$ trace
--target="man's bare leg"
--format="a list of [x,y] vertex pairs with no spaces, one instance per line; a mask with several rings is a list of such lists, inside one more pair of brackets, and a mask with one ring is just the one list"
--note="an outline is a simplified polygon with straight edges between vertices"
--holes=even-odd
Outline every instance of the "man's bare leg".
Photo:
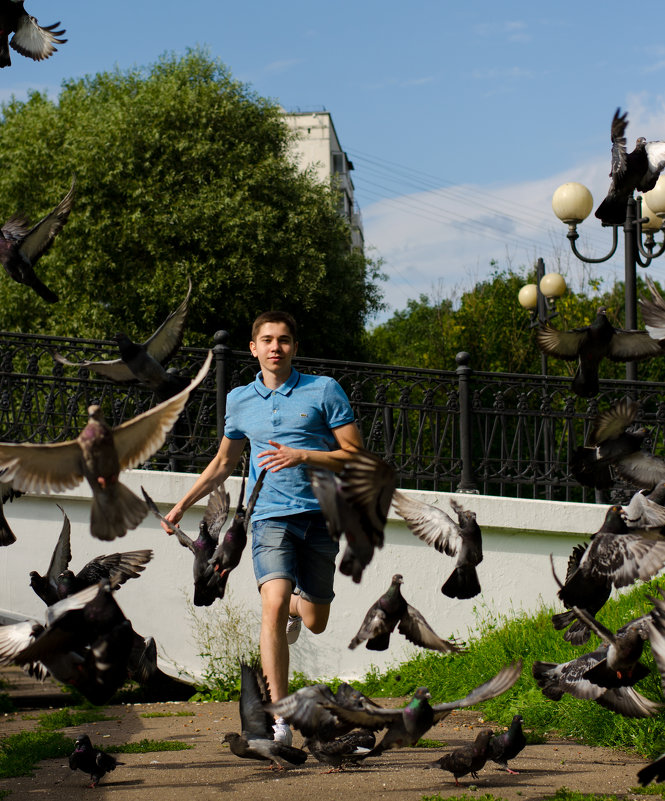
[[304,625],[315,634],[321,633],[326,629],[330,611],[330,604],[315,604],[303,598],[299,595],[292,594],[290,599],[289,610],[289,615],[296,617],[301,617]]
[[260,637],[260,649],[263,672],[266,677],[273,702],[279,700],[287,695],[288,685],[289,652],[286,637],[286,627],[292,590],[291,580],[278,578],[267,581],[261,587],[262,613]]

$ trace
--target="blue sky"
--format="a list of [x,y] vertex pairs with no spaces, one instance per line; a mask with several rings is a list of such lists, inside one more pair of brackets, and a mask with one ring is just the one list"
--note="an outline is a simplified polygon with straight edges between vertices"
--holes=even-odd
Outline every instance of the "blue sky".
[[[597,206],[609,185],[610,122],[617,105],[629,111],[628,142],[640,135],[665,140],[665,42],[660,25],[651,23],[662,15],[662,4],[647,0],[631,11],[623,2],[582,3],[471,2],[467,3],[377,0],[276,3],[252,0],[231,4],[208,0],[116,0],[112,3],[77,0],[26,0],[26,9],[44,25],[60,20],[69,40],[48,60],[37,64],[12,51],[13,67],[0,71],[0,99],[25,96],[28,88],[47,89],[54,99],[63,80],[100,71],[153,63],[162,53],[202,45],[227,64],[235,77],[290,110],[330,110],[341,142],[355,166],[353,177],[371,255],[382,258],[388,279],[383,288],[391,313],[422,293],[455,297],[488,274],[490,259],[518,268],[542,255],[549,269],[560,269],[576,289],[582,286],[589,273],[569,253],[565,227],[553,215],[550,204],[552,191],[565,180],[579,180],[591,188]],[[611,235],[592,216],[581,228],[580,248],[597,257],[606,253]],[[592,271],[611,280],[623,270],[621,254],[610,263]],[[648,269],[655,278],[665,281],[665,256]]]

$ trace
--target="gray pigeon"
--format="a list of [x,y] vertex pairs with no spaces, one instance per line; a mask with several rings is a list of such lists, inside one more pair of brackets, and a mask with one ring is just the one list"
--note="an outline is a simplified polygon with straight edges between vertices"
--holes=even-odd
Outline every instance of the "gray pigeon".
[[71,362],[56,351],[53,355],[54,359],[63,365],[91,370],[119,384],[124,384],[136,381],[154,391],[159,400],[166,400],[184,389],[188,382],[184,377],[168,373],[163,365],[172,359],[180,348],[192,290],[192,281],[188,278],[188,292],[182,303],[166,319],[145,343],[135,343],[124,333],[117,333],[114,338],[118,342],[121,358],[115,360]]
[[[50,249],[57,234],[61,231],[68,219],[72,206],[74,195],[75,180],[73,180],[70,190],[55,208],[34,225],[30,225],[23,216],[12,216],[0,229],[0,260],[9,276],[19,283],[29,286],[47,302],[52,303],[58,301],[58,295],[50,290],[36,275],[34,267],[43,254]],[[0,0],[5,4],[8,0]]]
[[[0,68],[10,66],[11,62],[9,50],[10,45],[17,53],[36,61],[40,61],[50,57],[58,49],[54,46],[68,41],[59,37],[67,31],[55,29],[61,23],[57,22],[47,26],[40,26],[35,17],[31,16],[25,11],[23,0],[0,0]],[[10,43],[8,39],[10,33],[15,33]]]
[[91,782],[89,788],[97,787],[102,777],[109,772],[115,770],[116,766],[124,764],[111,755],[93,746],[88,734],[80,734],[76,740],[75,749],[69,757],[69,765],[71,770],[79,770],[90,775]]
[[477,772],[484,766],[488,758],[489,741],[492,736],[492,729],[483,729],[477,735],[474,742],[454,750],[432,763],[429,767],[438,767],[453,774],[456,786],[460,786],[457,778],[470,774],[474,780],[478,778]]
[[532,675],[545,696],[551,700],[558,701],[567,693],[578,699],[593,700],[603,707],[627,717],[652,717],[661,711],[663,705],[650,700],[639,693],[632,687],[625,686],[609,689],[594,683],[585,677],[586,673],[606,658],[608,646],[604,644],[592,652],[588,653],[562,664],[534,661],[532,668]]
[[661,295],[652,279],[646,274],[645,280],[652,296],[651,300],[640,298],[639,301],[646,330],[652,338],[662,344],[665,340],[665,300]]
[[481,590],[476,569],[483,557],[481,531],[476,521],[475,513],[463,509],[455,500],[451,499],[450,503],[458,518],[457,524],[442,510],[431,504],[421,502],[396,490],[393,497],[397,513],[405,519],[408,526],[416,536],[442,553],[458,557],[455,568],[441,588],[442,593],[451,598],[467,599],[476,596]]
[[10,545],[16,541],[16,537],[5,517],[4,510],[4,506],[7,501],[12,501],[16,498],[20,497],[23,493],[14,490],[10,484],[5,484],[0,481],[0,547]]
[[264,704],[270,702],[270,696],[264,676],[257,666],[251,666],[245,663],[241,663],[240,713],[242,733],[226,733],[222,742],[228,742],[232,753],[241,758],[269,762],[271,767],[283,768],[304,763],[307,757],[306,751],[275,741],[273,729],[274,720],[271,714],[264,708]]
[[349,649],[353,649],[366,640],[366,649],[380,651],[388,649],[391,634],[395,628],[411,642],[422,647],[447,653],[459,653],[464,650],[454,642],[443,640],[434,632],[419,611],[407,603],[401,594],[402,576],[395,573],[388,589],[369,609],[358,632],[349,644]]
[[618,108],[614,115],[611,126],[612,155],[610,176],[612,180],[608,193],[594,214],[606,225],[622,225],[626,218],[626,203],[635,190],[646,192],[653,189],[661,172],[665,166],[665,142],[659,141],[648,142],[643,136],[637,139],[635,149],[629,154],[626,149],[625,131],[627,126],[627,112],[622,115]]
[[619,362],[630,362],[650,358],[662,354],[661,346],[652,339],[646,331],[630,331],[616,328],[608,321],[606,307],[598,307],[596,318],[590,325],[562,332],[547,324],[536,332],[536,341],[541,350],[547,355],[578,362],[578,367],[572,382],[572,389],[579,397],[591,398],[599,393],[599,365],[604,358]]
[[363,704],[357,708],[349,708],[336,703],[326,703],[327,708],[331,709],[339,718],[359,727],[374,729],[385,727],[387,730],[382,740],[370,752],[368,756],[377,756],[387,749],[412,746],[436,723],[448,716],[454,709],[468,707],[497,696],[510,689],[521,676],[522,662],[518,662],[504,668],[491,679],[473,690],[466,697],[450,702],[433,705],[429,704],[430,693],[426,687],[418,688],[409,704],[402,709],[388,709]]
[[159,449],[185,406],[190,394],[205,378],[213,357],[210,350],[202,368],[185,390],[147,411],[113,428],[108,425],[99,406],[89,406],[89,422],[76,440],[50,444],[20,444],[0,443],[0,468],[6,468],[2,478],[18,490],[28,492],[57,492],[75,487],[85,478],[92,489],[93,499],[91,510],[91,535],[107,541],[124,535],[128,529],[136,527],[147,514],[147,505],[119,481],[120,470],[137,466]]
[[372,731],[365,729],[360,729],[340,736],[332,740],[322,740],[315,737],[308,738],[302,743],[318,761],[330,767],[327,773],[342,771],[347,765],[356,765],[367,756],[375,745],[376,738]]

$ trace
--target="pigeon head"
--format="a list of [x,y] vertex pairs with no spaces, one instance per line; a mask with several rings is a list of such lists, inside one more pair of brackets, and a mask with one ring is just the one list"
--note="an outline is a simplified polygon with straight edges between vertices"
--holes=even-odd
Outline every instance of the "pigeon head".
[[431,698],[431,695],[427,687],[418,687],[414,694],[414,699],[419,700],[426,700]]
[[103,416],[102,411],[100,406],[96,404],[88,406],[88,415],[90,419],[97,420],[104,420]]
[[76,742],[76,748],[92,748],[91,740],[87,734],[82,734],[77,737]]
[[394,574],[392,578],[392,584],[403,584],[403,578],[401,574]]
[[607,312],[607,308],[604,306],[599,306],[597,310],[597,315],[602,316],[606,316]]

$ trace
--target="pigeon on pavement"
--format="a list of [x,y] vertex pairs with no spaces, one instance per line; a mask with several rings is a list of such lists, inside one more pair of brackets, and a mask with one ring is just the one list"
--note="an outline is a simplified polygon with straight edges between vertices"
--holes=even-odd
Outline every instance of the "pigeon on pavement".
[[611,184],[607,195],[594,214],[606,225],[622,225],[626,218],[626,203],[635,190],[646,192],[653,189],[661,172],[665,166],[665,142],[658,141],[648,142],[643,136],[637,139],[635,149],[627,154],[625,132],[627,125],[627,112],[621,115],[619,107],[614,114],[611,127],[612,152],[611,161]]
[[478,734],[474,742],[454,750],[432,763],[429,767],[438,767],[453,774],[456,786],[460,786],[457,778],[469,774],[475,779],[478,779],[477,773],[485,764],[488,758],[489,743],[492,733],[492,729],[483,729]]
[[32,227],[24,217],[15,215],[0,227],[0,261],[8,275],[17,282],[29,286],[47,302],[53,303],[59,300],[58,295],[52,291],[39,279],[34,271],[34,267],[40,258],[52,245],[57,234],[61,231],[68,219],[72,206],[74,195],[75,179],[69,191],[56,207]]
[[265,679],[259,668],[241,662],[240,714],[242,733],[226,733],[222,742],[228,742],[231,750],[237,757],[269,762],[271,767],[283,768],[304,763],[308,754],[300,749],[275,741],[273,729],[274,720],[272,716],[263,706],[271,700]]
[[465,510],[454,500],[449,501],[458,518],[457,524],[443,510],[431,504],[421,502],[396,490],[393,499],[397,513],[405,519],[408,526],[416,536],[442,553],[452,556],[458,556],[455,568],[442,587],[441,592],[452,598],[467,599],[476,596],[481,590],[477,574],[476,567],[482,560],[482,537],[475,513]]
[[115,360],[71,362],[56,351],[52,356],[56,361],[67,366],[88,369],[121,384],[137,381],[154,391],[159,400],[165,400],[184,389],[188,382],[185,378],[166,371],[163,365],[173,358],[182,344],[183,334],[193,284],[188,278],[189,286],[186,297],[176,310],[172,312],[150,338],[141,344],[133,342],[125,333],[117,333],[114,338],[118,342],[121,358]]
[[[24,0],[0,0],[0,68],[10,66],[11,62],[9,50],[10,46],[20,54],[36,61],[40,61],[50,57],[57,49],[54,45],[64,43],[68,40],[60,38],[66,31],[62,30],[56,30],[59,22],[46,26],[40,26],[35,17],[29,15],[24,8]],[[8,39],[10,33],[15,33],[10,43]]]
[[493,735],[489,742],[488,751],[488,758],[506,770],[509,774],[516,774],[520,771],[515,771],[508,767],[508,761],[514,759],[525,747],[527,743],[522,728],[523,719],[520,714],[516,714],[513,718],[510,726],[507,731],[497,733]]
[[105,540],[111,540],[126,533],[128,528],[135,528],[147,514],[147,505],[118,480],[120,471],[138,465],[159,449],[185,406],[190,394],[203,380],[208,371],[213,356],[210,350],[201,369],[185,390],[147,411],[113,428],[108,425],[99,406],[89,406],[89,422],[76,440],[50,444],[20,444],[0,443],[0,468],[5,468],[3,479],[22,492],[57,492],[75,487],[85,478],[92,489],[91,532],[94,537]]
[[90,775],[91,783],[89,787],[93,788],[97,786],[102,777],[108,772],[115,770],[116,766],[124,764],[111,755],[100,750],[93,746],[88,734],[80,734],[76,740],[76,748],[69,757],[69,765],[71,770],[79,770]]
[[303,744],[318,761],[329,766],[327,773],[342,771],[347,764],[356,765],[368,755],[375,744],[376,738],[372,731],[365,729],[360,729],[340,736],[332,740],[322,740],[315,737],[306,738]]
[[411,642],[419,646],[447,653],[459,653],[464,650],[454,642],[443,640],[434,632],[419,611],[407,603],[401,593],[402,578],[401,574],[395,574],[388,589],[369,609],[358,632],[349,644],[349,649],[353,649],[366,640],[366,649],[380,651],[388,649],[391,634],[395,628]]
[[579,362],[572,384],[573,391],[579,396],[587,398],[595,397],[599,390],[599,365],[604,358],[620,362],[630,362],[650,358],[663,353],[659,344],[651,338],[646,331],[632,331],[615,328],[608,320],[605,307],[599,307],[595,319],[590,325],[566,331],[560,331],[549,325],[544,326],[537,331],[536,336],[537,344],[546,355]]
[[523,664],[519,661],[504,668],[491,679],[473,690],[465,697],[454,701],[433,705],[429,704],[430,693],[426,687],[418,688],[409,704],[402,709],[389,709],[363,704],[351,708],[335,703],[329,702],[324,705],[333,711],[339,718],[359,727],[372,729],[387,728],[384,738],[370,752],[368,756],[377,756],[387,749],[412,746],[436,723],[448,716],[454,709],[468,707],[497,696],[510,689],[520,677]]

